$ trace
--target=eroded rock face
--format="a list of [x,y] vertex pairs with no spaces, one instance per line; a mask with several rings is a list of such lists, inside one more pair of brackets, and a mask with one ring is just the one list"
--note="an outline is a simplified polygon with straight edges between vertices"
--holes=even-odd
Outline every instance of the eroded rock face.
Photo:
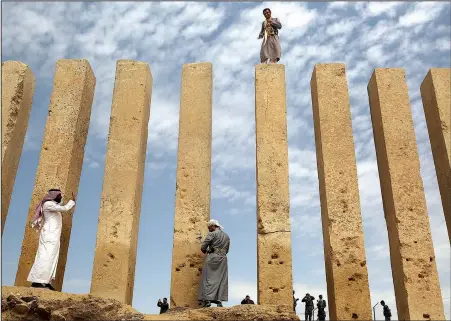
[[170,310],[166,313],[161,315],[146,315],[144,320],[216,320],[257,320],[261,321],[272,320],[300,320],[293,311],[285,306],[267,305],[236,305],[238,306],[220,308],[216,307],[194,309],[184,308],[177,308]]
[[39,289],[23,287],[12,287],[4,286],[2,289],[2,319],[5,320],[142,320],[145,316],[129,306],[112,299],[106,299],[89,295],[70,294],[53,291],[46,289]]
[[221,308],[214,307],[194,309],[186,308],[178,308],[170,309],[166,314],[145,315],[137,311],[130,306],[113,299],[108,299],[86,294],[72,294],[33,288],[3,286],[2,291],[2,320],[9,320],[110,320],[235,320],[300,320],[291,309],[284,306],[262,305],[239,305],[231,307]]
[[[149,65],[144,62],[129,60],[118,60],[116,66],[116,74],[110,120],[108,146],[106,154],[104,176],[93,269],[90,293],[96,296],[111,298],[130,305],[133,299],[139,221],[141,210],[142,190],[144,179],[144,174],[152,84],[152,78]],[[117,282],[118,278],[124,282]]]
[[211,179],[212,110],[213,76],[213,65],[208,62],[191,64],[184,64],[182,71],[178,147],[174,224],[171,281],[170,302],[171,307],[183,307],[198,308],[197,296],[202,273],[204,258],[200,251],[201,242],[197,237],[203,238],[208,232],[206,224],[210,219]]
[[[86,140],[88,135],[91,113],[96,81],[92,68],[86,59],[59,59],[56,63],[56,67],[53,79],[53,89],[50,100],[43,139],[28,214],[27,222],[32,220],[36,206],[50,188],[60,188],[67,200],[78,193],[79,186],[84,157]],[[24,234],[15,281],[15,286],[28,286],[32,285],[27,280],[30,271],[35,259],[39,241],[39,237],[29,223],[24,226]],[[72,225],[73,209],[62,216],[61,244],[59,250],[59,257],[56,272],[56,277],[52,285],[58,290],[62,289]]]
[[255,99],[256,170],[257,192],[257,247],[258,303],[264,305],[275,305],[283,301],[289,308],[293,309],[292,267],[290,213],[289,180],[286,105],[285,67],[281,64],[258,64],[255,70]]

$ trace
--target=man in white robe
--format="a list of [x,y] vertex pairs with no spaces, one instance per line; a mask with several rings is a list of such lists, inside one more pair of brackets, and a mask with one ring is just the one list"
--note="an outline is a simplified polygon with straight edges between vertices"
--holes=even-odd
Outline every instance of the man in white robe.
[[27,279],[28,282],[32,282],[32,287],[47,288],[54,290],[51,283],[55,278],[59,255],[60,245],[60,238],[62,230],[62,217],[61,212],[68,212],[74,207],[75,203],[72,199],[64,206],[61,205],[62,201],[62,192],[58,189],[51,189],[48,193],[38,205],[35,210],[35,214],[31,223],[32,228],[40,233],[38,248],[34,263]]

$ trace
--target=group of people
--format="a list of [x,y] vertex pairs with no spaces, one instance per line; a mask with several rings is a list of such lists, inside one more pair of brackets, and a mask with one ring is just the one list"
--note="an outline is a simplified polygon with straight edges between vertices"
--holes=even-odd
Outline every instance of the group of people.
[[[75,205],[75,197],[63,206],[63,196],[60,189],[50,189],[36,207],[31,223],[31,227],[39,234],[39,243],[34,262],[28,276],[27,281],[31,282],[31,286],[37,288],[47,288],[51,290],[55,290],[51,283],[55,278],[59,255],[60,245],[60,240],[62,229],[62,212],[69,212]],[[202,272],[202,278],[199,290],[198,298],[203,307],[207,307],[214,303],[218,306],[222,306],[221,301],[228,301],[228,270],[227,255],[230,245],[230,239],[217,220],[210,220],[207,224],[209,232],[203,241],[201,246],[200,251],[206,255]],[[162,303],[160,299],[157,305],[167,310],[169,306],[167,302],[167,298],[164,298]]]
[[[63,196],[60,189],[50,189],[36,207],[30,226],[40,235],[38,248],[33,265],[28,276],[27,281],[31,282],[31,286],[37,288],[47,288],[51,290],[55,290],[51,283],[55,278],[59,255],[60,245],[60,238],[62,230],[62,213],[70,211],[75,205],[75,199],[73,195],[66,205],[63,205]],[[210,307],[212,302],[221,308],[223,302],[228,300],[228,265],[227,256],[230,246],[230,239],[217,220],[212,219],[207,224],[209,232],[201,244],[200,251],[206,255],[202,271],[202,276],[199,288],[198,297],[201,307]],[[305,303],[305,320],[311,321],[314,309],[314,297],[307,293],[301,302]],[[320,294],[316,304],[318,311],[318,320],[325,320],[326,315],[325,310],[327,306],[326,302]],[[170,308],[166,297],[163,301],[159,300],[156,306],[160,307],[160,313],[165,313]],[[391,320],[391,311],[384,301],[381,301],[385,320]],[[241,302],[241,304],[255,304],[248,294]],[[293,291],[293,306],[295,313],[299,298],[295,298],[295,291]]]
[[[304,296],[304,297],[301,302],[305,302],[305,320],[311,321],[313,316],[313,311],[315,310],[314,306],[314,302],[315,298],[308,293]],[[322,295],[319,295],[319,299],[316,304],[318,312],[317,311],[318,320],[322,321],[326,319],[326,314],[325,309],[327,306],[326,300],[324,300]],[[295,298],[295,291],[293,291],[293,308],[296,313],[297,300],[298,302],[299,298]]]
[[[70,211],[75,205],[75,197],[63,206],[63,196],[60,189],[50,189],[36,207],[31,223],[31,227],[39,234],[39,243],[34,262],[28,276],[27,281],[31,282],[31,286],[35,288],[47,288],[51,290],[55,290],[51,283],[55,278],[59,255],[60,245],[60,240],[62,229],[62,213]],[[222,307],[222,301],[228,301],[228,270],[227,255],[230,245],[230,239],[217,220],[210,220],[207,224],[209,232],[203,241],[200,250],[206,256],[202,272],[202,278],[199,289],[198,298],[202,307],[210,307],[212,302]],[[166,298],[164,298],[162,303],[160,299],[157,305],[161,308],[160,312],[164,313],[170,308]]]
[[[35,287],[47,288],[55,290],[51,283],[55,278],[56,269],[58,261],[62,226],[62,212],[69,212],[75,205],[75,197],[63,206],[62,203],[63,197],[60,189],[51,189],[37,205],[31,225],[40,235],[38,250],[31,270],[27,279]],[[227,278],[228,274],[227,267],[227,254],[230,243],[229,238],[217,221],[211,220],[208,224],[209,234],[202,244],[201,251],[207,255],[202,275],[202,280],[199,292],[199,299],[204,306],[210,306],[212,302],[222,307],[221,301],[226,301],[228,289]],[[265,19],[262,23],[258,39],[263,39],[260,54],[261,63],[277,63],[282,55],[278,33],[282,26],[278,18],[273,18],[269,8],[264,8],[263,13]]]

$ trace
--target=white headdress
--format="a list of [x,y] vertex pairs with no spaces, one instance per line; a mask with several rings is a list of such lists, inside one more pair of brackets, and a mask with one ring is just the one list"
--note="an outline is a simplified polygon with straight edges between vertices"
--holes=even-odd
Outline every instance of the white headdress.
[[208,227],[212,226],[216,226],[220,228],[222,230],[224,229],[219,223],[217,220],[211,219],[207,224]]

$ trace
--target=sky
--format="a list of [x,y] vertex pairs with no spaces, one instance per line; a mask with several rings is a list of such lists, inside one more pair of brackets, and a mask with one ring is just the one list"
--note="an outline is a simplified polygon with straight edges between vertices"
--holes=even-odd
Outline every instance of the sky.
[[[450,249],[421,99],[420,84],[431,67],[451,67],[451,18],[449,2],[336,2],[326,3],[306,2],[220,3],[198,2],[52,2],[38,3],[2,2],[2,61],[15,60],[28,64],[37,79],[29,124],[2,241],[2,285],[13,285],[44,132],[56,61],[60,59],[88,59],[97,80],[79,190],[74,215],[63,292],[89,293],[92,271],[116,62],[119,58],[148,62],[153,76],[152,97],[136,268],[133,307],[144,313],[158,313],[157,299],[170,296],[170,284],[181,72],[185,63],[209,62],[213,64],[213,100],[211,218],[218,219],[234,244],[229,255],[229,306],[237,304],[248,294],[255,299],[257,295],[254,77],[255,65],[259,63],[260,42],[257,38],[263,18],[262,9],[268,6],[283,25],[280,34],[282,55],[280,63],[285,65],[286,81],[293,271],[294,290],[300,298],[306,293],[327,297],[310,85],[310,79],[315,63],[345,62],[350,98],[360,197],[372,306],[384,299],[392,311],[394,320],[397,316],[389,254],[387,230],[383,210],[367,92],[366,88],[374,68],[389,67],[405,69],[438,270],[447,319],[450,319]],[[382,309],[378,305],[376,317],[382,319]],[[303,306],[298,305],[298,315],[303,318]]]

